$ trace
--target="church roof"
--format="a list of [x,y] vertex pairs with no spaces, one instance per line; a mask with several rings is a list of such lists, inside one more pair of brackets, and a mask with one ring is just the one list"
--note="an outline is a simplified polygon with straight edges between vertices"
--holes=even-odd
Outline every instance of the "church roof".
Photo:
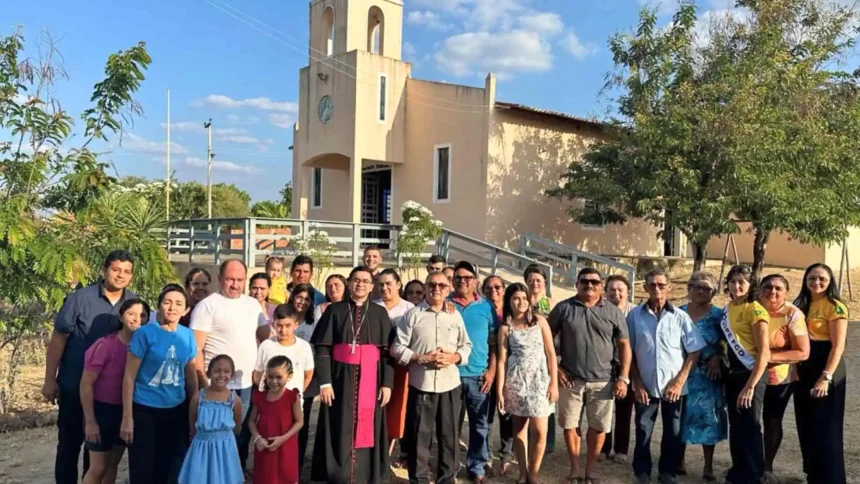
[[588,118],[576,116],[560,112],[520,104],[498,101],[494,104],[500,108],[532,113],[551,117],[568,121],[573,121],[590,125],[602,129],[605,125],[604,123],[593,118]]

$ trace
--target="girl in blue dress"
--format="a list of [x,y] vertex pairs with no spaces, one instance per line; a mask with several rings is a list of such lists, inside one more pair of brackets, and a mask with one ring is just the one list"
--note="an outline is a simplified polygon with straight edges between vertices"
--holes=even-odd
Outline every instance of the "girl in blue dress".
[[211,360],[207,372],[211,384],[192,398],[190,406],[190,420],[196,423],[192,431],[192,442],[183,464],[179,478],[179,484],[203,483],[216,484],[242,484],[244,480],[234,434],[240,430],[242,409],[241,402],[232,391],[227,388],[227,383],[232,379],[235,369],[233,360],[228,355],[218,355]]
[[[703,481],[708,482],[717,481],[713,469],[713,457],[716,444],[727,438],[727,416],[723,389],[720,379],[720,363],[722,352],[720,343],[722,335],[719,326],[723,310],[713,306],[711,302],[718,288],[717,280],[708,272],[701,271],[693,274],[688,283],[688,304],[680,308],[688,313],[707,344],[700,352],[698,363],[692,370],[687,381],[688,391],[684,408],[681,437],[685,444],[703,445],[704,456]],[[684,453],[682,448],[680,469],[684,469],[683,460]]]

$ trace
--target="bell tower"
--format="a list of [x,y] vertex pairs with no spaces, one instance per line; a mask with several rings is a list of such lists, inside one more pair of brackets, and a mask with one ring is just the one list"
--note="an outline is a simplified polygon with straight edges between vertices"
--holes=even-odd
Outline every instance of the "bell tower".
[[325,58],[359,50],[397,60],[401,60],[403,13],[403,0],[312,0],[310,7],[310,65]]

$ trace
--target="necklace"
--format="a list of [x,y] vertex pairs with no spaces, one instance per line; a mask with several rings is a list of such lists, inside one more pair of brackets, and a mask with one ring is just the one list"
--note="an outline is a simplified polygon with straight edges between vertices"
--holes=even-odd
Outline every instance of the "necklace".
[[361,306],[363,312],[357,328],[355,327],[354,322],[354,318],[353,313],[351,307],[349,313],[349,321],[353,334],[351,345],[350,353],[355,354],[358,336],[367,316],[367,301]]

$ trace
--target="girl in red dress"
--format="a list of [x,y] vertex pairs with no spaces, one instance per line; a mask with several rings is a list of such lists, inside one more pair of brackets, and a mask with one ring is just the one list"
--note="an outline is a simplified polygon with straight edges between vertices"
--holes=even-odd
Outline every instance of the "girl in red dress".
[[298,390],[287,389],[285,385],[291,378],[293,371],[292,362],[285,356],[275,356],[268,361],[265,379],[265,392],[254,390],[252,397],[253,407],[249,421],[249,426],[255,449],[254,455],[253,482],[257,484],[298,484],[300,471],[298,459],[298,433],[303,424],[302,403]]

